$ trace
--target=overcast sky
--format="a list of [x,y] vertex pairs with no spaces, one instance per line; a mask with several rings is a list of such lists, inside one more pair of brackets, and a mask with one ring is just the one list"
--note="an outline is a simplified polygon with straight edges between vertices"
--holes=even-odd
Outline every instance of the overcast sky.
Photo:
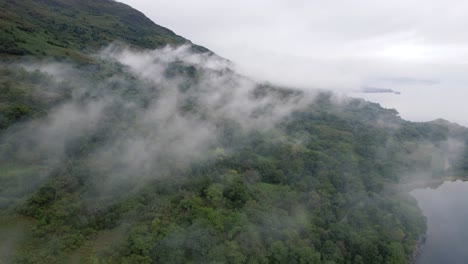
[[[206,47],[235,63],[239,71],[254,78],[280,84],[305,88],[325,88],[343,92],[381,103],[385,107],[397,109],[404,118],[416,121],[432,120],[440,117],[468,126],[468,67],[468,1],[402,0],[385,1],[373,0],[328,0],[324,1],[306,0],[243,0],[231,1],[209,0],[173,0],[169,1],[121,0],[146,14],[155,22],[196,43]],[[363,87],[372,87],[400,91],[401,95],[391,94],[369,94],[355,93]]]

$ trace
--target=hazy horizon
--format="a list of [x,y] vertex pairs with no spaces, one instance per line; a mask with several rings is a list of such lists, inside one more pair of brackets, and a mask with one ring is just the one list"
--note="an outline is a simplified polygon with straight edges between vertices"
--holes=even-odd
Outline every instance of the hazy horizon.
[[[335,1],[322,2],[312,1],[250,1],[220,2],[212,0],[197,1],[177,0],[169,2],[150,2],[142,0],[122,0],[141,11],[156,23],[169,28],[176,33],[212,50],[221,56],[233,61],[240,72],[258,80],[303,88],[320,88],[329,89],[381,103],[384,107],[397,109],[403,118],[414,121],[427,121],[442,118],[468,126],[468,120],[463,116],[468,110],[468,105],[464,103],[464,96],[468,95],[465,89],[468,79],[464,73],[468,68],[468,35],[462,27],[468,19],[464,14],[468,11],[468,3],[457,1],[449,5],[441,1],[396,1],[380,3],[368,0],[346,3]],[[395,90],[402,94],[374,93],[370,94],[356,93],[364,87]]]

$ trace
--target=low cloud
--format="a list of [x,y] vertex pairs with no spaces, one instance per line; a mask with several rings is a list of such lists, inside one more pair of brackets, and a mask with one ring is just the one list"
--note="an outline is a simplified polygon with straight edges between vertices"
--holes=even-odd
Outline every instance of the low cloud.
[[229,62],[211,53],[201,54],[191,52],[188,46],[163,48],[151,51],[133,50],[113,44],[95,57],[104,65],[113,65],[105,77],[93,75],[92,69],[46,62],[11,66],[45,74],[56,84],[55,90],[66,89],[66,95],[58,105],[49,110],[46,117],[19,124],[4,132],[0,141],[0,155],[23,165],[40,164],[48,168],[44,179],[72,158],[72,162],[84,162],[92,172],[97,191],[106,196],[113,192],[115,188],[141,186],[144,179],[168,176],[170,168],[177,168],[181,172],[193,162],[203,161],[215,157],[214,151],[220,147],[224,147],[223,153],[229,152],[229,146],[223,143],[229,134],[238,135],[256,130],[267,131],[292,112],[306,107],[312,100],[313,94],[290,90],[282,90],[265,84],[261,85],[232,71]]
[[[468,53],[468,35],[463,28],[467,21],[466,16],[468,5],[462,1],[455,1],[450,6],[440,1],[405,1],[377,2],[369,0],[360,0],[347,3],[340,1],[272,1],[239,1],[228,3],[211,0],[196,1],[178,0],[168,3],[159,3],[140,0],[122,0],[143,12],[157,23],[166,26],[196,43],[207,47],[220,55],[233,61],[240,72],[257,80],[274,82],[281,85],[299,87],[307,89],[329,89],[361,97],[353,92],[363,86],[383,87],[402,92],[403,96],[396,98],[392,95],[376,96],[364,96],[364,98],[377,102],[388,108],[396,108],[404,117],[413,121],[427,121],[443,118],[468,126],[468,122],[464,116],[468,109],[462,98],[467,97],[466,88],[468,81],[466,77]],[[376,84],[377,79],[395,80],[385,85]],[[180,17],[180,10],[191,10]],[[437,80],[436,83],[420,80]]]

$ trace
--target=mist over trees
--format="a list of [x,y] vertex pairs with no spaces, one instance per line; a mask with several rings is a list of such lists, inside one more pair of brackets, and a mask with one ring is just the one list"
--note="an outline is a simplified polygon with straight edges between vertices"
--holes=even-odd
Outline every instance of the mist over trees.
[[[39,55],[9,59],[0,66],[0,236],[9,238],[1,242],[0,260],[15,263],[377,263],[404,263],[410,260],[415,245],[425,231],[425,219],[415,200],[401,186],[407,183],[436,181],[448,176],[466,176],[468,129],[442,120],[425,123],[413,123],[401,119],[396,111],[359,99],[347,98],[325,91],[303,91],[255,82],[233,71],[230,62],[165,32],[180,41],[178,45],[152,49],[137,42],[112,44],[90,54],[70,44],[69,49],[83,55],[88,62],[71,58],[54,47],[55,59]],[[90,11],[74,1],[62,1],[87,15]],[[63,19],[62,8],[52,12],[48,4],[43,9]],[[3,1],[2,8],[12,11],[10,1]],[[105,5],[119,4],[104,0]]]

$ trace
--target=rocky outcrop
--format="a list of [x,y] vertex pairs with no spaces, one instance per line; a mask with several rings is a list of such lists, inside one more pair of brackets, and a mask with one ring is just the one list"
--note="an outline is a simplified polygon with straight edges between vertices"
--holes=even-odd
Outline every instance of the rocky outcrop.
[[408,263],[409,264],[416,264],[417,260],[422,253],[423,247],[426,240],[426,236],[424,235],[418,240],[413,249],[412,256],[411,254],[411,258]]

